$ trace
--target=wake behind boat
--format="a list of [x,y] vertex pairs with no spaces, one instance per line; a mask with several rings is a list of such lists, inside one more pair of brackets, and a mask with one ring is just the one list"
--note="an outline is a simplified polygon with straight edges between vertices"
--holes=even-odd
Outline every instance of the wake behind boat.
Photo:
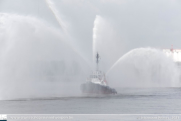
[[87,78],[86,82],[82,84],[81,85],[81,89],[82,93],[87,94],[117,94],[117,91],[114,89],[109,87],[104,73],[100,71],[99,71],[98,67],[99,59],[99,55],[98,52],[96,56],[97,70],[92,73],[89,78]]

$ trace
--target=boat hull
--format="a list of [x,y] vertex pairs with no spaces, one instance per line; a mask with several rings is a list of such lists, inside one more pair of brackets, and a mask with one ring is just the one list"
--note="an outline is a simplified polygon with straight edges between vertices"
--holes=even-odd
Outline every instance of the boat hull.
[[108,87],[110,86],[99,85],[101,84],[97,84],[90,82],[86,82],[88,83],[85,83],[81,85],[81,89],[82,93],[89,94],[117,94],[116,90],[112,88]]

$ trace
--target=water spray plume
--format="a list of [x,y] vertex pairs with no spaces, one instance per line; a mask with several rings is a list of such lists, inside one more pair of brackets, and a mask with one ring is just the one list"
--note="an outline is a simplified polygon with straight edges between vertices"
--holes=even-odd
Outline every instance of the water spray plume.
[[98,30],[98,27],[100,20],[101,17],[98,15],[97,14],[94,22],[93,35],[93,65],[95,62],[95,57],[97,52],[98,52],[97,44],[98,34],[97,36],[98,32],[97,34]]
[[46,3],[48,7],[53,14],[59,24],[63,31],[65,35],[63,36],[67,37],[68,42],[67,40],[67,42],[77,54],[79,54],[82,58],[83,59],[86,61],[90,68],[92,68],[91,65],[90,61],[89,61],[83,56],[82,55],[81,51],[78,49],[74,42],[75,41],[69,41],[71,40],[75,40],[69,35],[68,30],[68,25],[66,21],[62,19],[62,17],[63,19],[62,14],[61,15],[54,4],[55,3],[51,0],[45,0]]
[[[125,47],[124,45],[125,45],[118,33],[115,30],[113,25],[110,20],[104,17],[102,17],[98,15],[97,14],[94,21],[93,34],[93,60],[94,66],[96,61],[95,58],[97,52],[98,52],[103,60],[102,62],[101,60],[100,66],[101,70],[105,72],[110,68],[115,61],[116,60],[123,54],[122,51]],[[121,53],[116,53],[119,52]],[[119,44],[119,48],[118,46]]]
[[111,70],[123,59],[127,56],[127,54],[131,53],[133,51],[131,51],[127,53],[118,59],[111,67],[106,73],[107,76]]
[[156,49],[150,48],[138,48],[132,50],[124,55],[117,61],[115,63],[109,70],[107,73],[112,83],[118,85],[125,87],[176,87],[180,86],[180,80],[179,82],[180,75],[180,71],[177,66],[173,61],[172,59],[167,57],[162,51]]
[[66,39],[61,31],[52,27],[44,21],[31,16],[24,16],[13,14],[0,13],[0,63],[0,99],[2,100],[6,99],[25,98],[45,97],[60,96],[67,96],[76,95],[80,93],[79,87],[82,82],[91,71],[86,63],[71,47],[71,46],[66,43]]
[[52,13],[55,17],[60,26],[63,30],[64,31],[66,31],[67,26],[63,20],[61,19],[60,14],[57,10],[53,2],[51,1],[53,0],[45,0],[45,1],[47,5],[51,11]]

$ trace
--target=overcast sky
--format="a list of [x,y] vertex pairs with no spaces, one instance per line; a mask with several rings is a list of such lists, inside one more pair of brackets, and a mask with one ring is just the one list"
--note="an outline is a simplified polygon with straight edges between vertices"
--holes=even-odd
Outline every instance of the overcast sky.
[[[106,45],[107,50],[110,54],[117,53],[111,63],[115,62],[118,58],[124,54],[132,49],[142,47],[169,48],[170,48],[172,44],[174,48],[181,48],[181,2],[178,0],[52,0],[55,5],[57,10],[62,18],[62,20],[68,24],[68,32],[76,45],[83,53],[87,58],[92,59],[92,46],[93,34],[94,20],[98,14],[103,20],[99,22],[102,24],[99,34],[103,39],[99,41],[107,42],[107,45],[103,44],[105,50]],[[48,22],[48,23],[56,28],[61,29],[55,17],[47,6],[44,0],[0,0],[0,13],[12,13],[22,15],[31,15]]]

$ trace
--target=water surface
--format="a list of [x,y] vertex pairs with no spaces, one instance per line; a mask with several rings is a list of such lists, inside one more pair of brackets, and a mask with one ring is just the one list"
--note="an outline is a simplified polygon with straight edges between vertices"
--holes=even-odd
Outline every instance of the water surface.
[[181,113],[181,88],[120,88],[116,90],[118,91],[118,95],[88,96],[82,95],[78,96],[66,97],[56,97],[36,98],[23,99],[5,100],[0,100],[0,113],[3,114],[177,114]]

